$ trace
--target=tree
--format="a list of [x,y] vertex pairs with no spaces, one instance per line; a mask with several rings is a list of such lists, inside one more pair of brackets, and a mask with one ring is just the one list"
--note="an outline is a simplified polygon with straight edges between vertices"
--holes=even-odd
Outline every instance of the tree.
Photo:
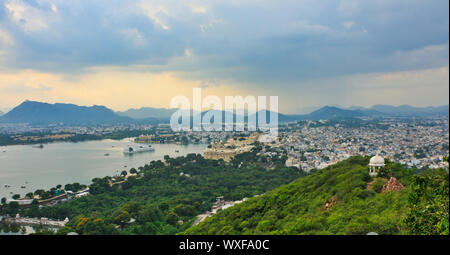
[[20,198],[20,194],[15,194],[11,197],[14,199],[19,199]]
[[110,190],[111,190],[110,183],[110,177],[106,177],[104,178],[95,178],[91,181],[94,182],[90,185],[89,189],[90,188],[89,192],[92,194],[98,194],[106,192]]
[[[52,206],[39,208],[37,204],[27,208],[22,208],[20,214],[27,217],[45,217],[62,220],[66,217],[72,220],[65,226],[72,228],[63,230],[61,234],[75,231],[81,234],[103,233],[111,229],[119,234],[175,234],[188,225],[180,227],[176,224],[180,219],[187,223],[195,220],[195,216],[211,209],[212,202],[217,196],[222,195],[228,200],[240,200],[245,197],[251,197],[292,181],[302,176],[299,171],[284,167],[273,171],[267,171],[262,167],[258,167],[256,152],[252,152],[240,159],[247,164],[241,168],[237,168],[220,160],[206,160],[199,154],[189,154],[185,156],[169,159],[170,166],[165,166],[161,160],[151,162],[143,167],[144,178],[138,178],[131,176],[120,185],[112,185],[112,177],[94,178],[89,186],[91,195]],[[1,214],[14,215],[14,207],[0,206]],[[80,185],[67,184],[64,188],[77,190]],[[191,177],[179,177],[180,172],[189,173]],[[132,224],[127,224],[132,217],[137,221]],[[122,177],[115,177],[114,182],[125,179]],[[115,229],[117,223],[122,224],[122,228]],[[78,228],[76,223],[79,218],[89,218],[80,220]],[[41,190],[43,195],[51,193]]]
[[132,174],[137,174],[137,170],[135,168],[131,168],[129,172]]
[[178,216],[175,212],[171,211],[173,212],[169,212],[166,216],[166,220],[169,224],[174,225],[177,223],[179,217]]
[[169,206],[166,202],[162,202],[161,204],[160,202],[159,208],[161,211],[165,211],[168,210]]
[[67,226],[65,226],[63,227],[59,229],[58,228],[57,235],[66,235],[71,232],[75,232],[76,231],[72,228]]
[[6,197],[2,197],[1,202],[1,204],[6,204],[7,198]]
[[161,212],[157,207],[153,206],[142,209],[139,213],[137,219],[137,221],[143,224],[147,222],[156,222],[162,220],[163,217],[162,216]]
[[41,195],[45,193],[45,190],[41,189],[39,189],[35,191],[34,194],[35,195],[41,196]]
[[142,207],[142,204],[136,201],[130,201],[122,206],[123,211],[125,211],[131,214],[135,214],[138,213],[139,209],[140,211]]
[[383,178],[389,178],[392,174],[392,172],[388,166],[384,167],[383,167],[378,170],[378,172],[377,176]]
[[125,176],[123,177],[127,176],[127,172],[128,171],[124,170],[121,172],[121,176]]
[[176,214],[183,216],[190,216],[195,215],[195,210],[193,206],[189,205],[180,204],[176,206],[175,206],[174,210]]
[[131,218],[130,213],[124,210],[122,211],[117,212],[115,216],[114,217],[114,221],[117,225],[118,224],[123,227],[123,225],[130,221]]
[[86,187],[84,186],[86,185],[80,185],[82,184],[75,182],[77,183],[70,184],[66,184],[64,187],[65,190],[67,191],[71,191],[76,192]]
[[386,186],[387,181],[386,179],[379,177],[378,176],[372,186],[372,187],[375,192],[380,193],[382,190],[384,186],[385,184]]
[[445,162],[450,163],[449,158],[449,157],[447,154],[445,157],[444,155],[442,161]]
[[422,175],[418,176],[414,176],[411,185],[411,191],[408,198],[408,214],[405,222],[411,234],[426,235],[449,235],[449,175],[448,170],[437,169],[435,170],[429,170]]
[[170,158],[170,156],[168,155],[164,155],[164,161],[168,162]]

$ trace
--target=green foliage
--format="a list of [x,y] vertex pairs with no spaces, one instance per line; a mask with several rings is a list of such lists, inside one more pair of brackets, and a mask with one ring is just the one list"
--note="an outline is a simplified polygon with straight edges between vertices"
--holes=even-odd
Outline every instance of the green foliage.
[[88,235],[95,235],[99,234],[106,235],[118,234],[118,232],[114,225],[106,223],[103,219],[99,218],[80,217],[76,217],[71,221],[64,227],[58,230],[57,234],[61,235],[65,235],[71,232],[75,232],[79,234]]
[[[111,177],[95,178],[90,186],[91,195],[53,206],[40,208],[35,202],[28,208],[20,209],[17,203],[3,204],[0,208],[1,215],[20,213],[24,217],[44,217],[63,220],[66,216],[72,220],[56,234],[75,232],[82,234],[297,234],[366,234],[373,231],[382,234],[449,234],[448,214],[449,196],[448,170],[427,170],[419,175],[414,175],[414,170],[407,169],[398,164],[386,162],[385,176],[394,176],[406,187],[399,192],[379,193],[386,182],[386,178],[378,177],[371,190],[365,188],[372,179],[368,173],[368,157],[357,156],[312,173],[304,178],[305,173],[296,169],[283,167],[283,158],[271,159],[276,168],[271,170],[265,169],[256,150],[240,155],[228,164],[221,160],[206,160],[202,156],[193,154],[176,158],[165,157],[166,165],[161,161],[153,161],[139,169],[137,177],[133,176],[116,185]],[[227,200],[239,200],[245,197],[250,197],[247,201],[221,211],[194,227],[190,227],[197,215],[208,211],[217,196],[223,196]],[[53,187],[50,191],[38,190],[34,193],[43,197],[56,193]],[[64,186],[74,191],[81,188],[80,183]],[[44,230],[37,234],[52,234]]]
[[79,184],[81,183],[74,183],[72,184],[66,184],[64,187],[65,190],[68,191],[76,192],[84,189],[88,186],[84,185]]
[[123,226],[124,224],[129,222],[131,218],[130,213],[124,210],[123,211],[119,211],[115,214],[113,219],[114,223],[118,224]]
[[198,225],[188,229],[182,234],[366,234],[370,232],[376,232],[380,234],[400,234],[404,232],[404,226],[402,222],[404,217],[407,198],[407,190],[379,194],[366,189],[367,182],[371,180],[367,170],[368,158],[362,157],[352,157],[347,160],[315,172],[310,175],[283,186],[258,197],[252,198],[245,202],[222,211],[204,221]]
[[429,170],[418,176],[414,176],[411,186],[411,192],[408,198],[408,213],[405,221],[408,228],[409,233],[413,234],[428,235],[449,235],[449,174],[448,170],[438,169],[436,170]]
[[375,192],[380,193],[381,193],[383,186],[385,186],[387,182],[387,180],[383,178],[377,177],[375,181],[372,186],[372,188]]
[[169,224],[174,225],[176,224],[179,218],[179,216],[174,212],[169,212],[166,216],[166,220]]
[[[168,165],[164,165],[161,161],[153,161],[139,169],[137,177],[131,176],[125,181],[119,184],[112,185],[114,180],[110,177],[94,178],[89,186],[91,195],[71,200],[67,202],[50,207],[40,208],[36,205],[21,210],[20,215],[30,217],[45,217],[62,220],[69,218],[68,228],[61,229],[61,234],[74,231],[80,234],[175,234],[188,228],[198,215],[210,209],[217,196],[223,196],[227,200],[237,200],[263,193],[290,182],[307,174],[296,169],[281,167],[271,170],[260,167],[254,153],[239,157],[242,161],[246,162],[246,166],[239,168],[231,164],[227,164],[222,160],[206,160],[201,155],[191,154],[184,157],[172,158],[166,157]],[[9,205],[4,205],[0,210],[0,214],[6,212],[10,214],[17,213],[19,209]],[[73,186],[67,186],[75,190],[80,187]],[[180,175],[181,171],[189,176]],[[43,190],[37,193],[46,194]],[[129,221],[135,218],[135,222]]]

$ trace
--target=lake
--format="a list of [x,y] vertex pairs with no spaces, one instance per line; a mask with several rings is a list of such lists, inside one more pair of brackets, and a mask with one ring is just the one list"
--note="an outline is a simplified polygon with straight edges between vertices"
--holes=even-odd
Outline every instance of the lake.
[[[153,160],[163,160],[164,154],[172,157],[183,156],[189,153],[198,153],[202,154],[207,145],[203,144],[178,145],[174,144],[152,144],[156,151],[139,153],[129,156],[123,154],[123,149],[128,145],[138,145],[133,142],[134,137],[121,140],[111,140],[91,141],[74,143],[64,142],[45,144],[43,149],[35,148],[29,145],[0,146],[0,196],[9,198],[14,194],[21,194],[21,196],[39,189],[47,190],[59,184],[63,185],[76,182],[83,184],[90,184],[92,179],[96,177],[112,176],[118,174],[123,170],[128,170],[133,167],[137,169]],[[12,186],[8,188],[4,188],[5,183]],[[23,184],[27,188],[20,188]]]

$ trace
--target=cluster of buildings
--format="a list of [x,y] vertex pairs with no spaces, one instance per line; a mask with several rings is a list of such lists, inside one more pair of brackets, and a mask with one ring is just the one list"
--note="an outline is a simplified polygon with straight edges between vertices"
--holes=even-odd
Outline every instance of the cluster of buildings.
[[[449,155],[449,138],[448,119],[437,119],[407,120],[396,119],[384,120],[349,124],[345,121],[307,121],[280,125],[278,137],[274,141],[261,143],[263,149],[257,154],[268,158],[286,156],[285,166],[296,167],[308,172],[314,169],[321,169],[356,155],[378,155],[391,161],[400,163],[409,167],[421,168],[426,167],[432,168],[447,167],[449,163],[442,160],[443,156]],[[197,132],[196,135],[202,135],[206,140],[211,141],[210,145],[204,152],[204,157],[210,159],[222,159],[229,162],[235,155],[252,150],[255,141],[260,141],[258,133],[242,132],[210,132]]]
[[142,135],[136,138],[135,142],[142,143],[165,143],[178,144],[217,143],[222,143],[236,134],[228,132],[202,131],[193,131],[173,132],[169,124],[159,124],[152,127],[152,134],[146,135]]
[[276,142],[278,147],[282,147],[287,155],[286,165],[299,167],[306,171],[323,168],[354,155],[379,155],[394,162],[417,168],[428,167],[432,168],[445,167],[448,163],[442,161],[443,156],[448,155],[449,147],[448,120],[441,120],[401,121],[400,120],[382,121],[368,125],[361,125],[349,126],[333,122],[323,121],[319,123],[314,121],[303,123],[291,124],[286,126]]
[[259,139],[259,133],[255,132],[247,136],[236,136],[228,138],[225,142],[221,142],[213,143],[204,151],[204,157],[207,159],[213,159],[215,160],[222,159],[226,162],[228,162],[235,156],[242,153],[252,151],[250,150],[254,147],[254,143]]
[[37,204],[39,204],[39,207],[47,206],[51,206],[55,205],[59,203],[65,202],[71,199],[78,198],[89,195],[89,187],[85,188],[85,189],[75,192],[67,190],[68,191],[64,191],[60,194],[47,199],[40,199],[38,195],[37,195],[33,198],[8,199],[6,200],[6,204],[15,203],[22,207],[28,207],[32,205],[33,201],[37,201]]
[[14,217],[0,216],[0,222],[4,222],[10,224],[17,224],[31,226],[45,226],[59,228],[64,227],[69,221],[70,220],[66,217],[64,221],[52,220],[44,217],[38,218],[34,218],[22,217],[18,214]]
[[[364,122],[328,120],[316,121],[304,121],[280,124],[278,137],[273,141],[264,143],[262,152],[265,156],[282,155],[287,157],[286,166],[298,167],[306,171],[323,168],[354,155],[378,155],[411,167],[421,168],[426,167],[436,168],[446,166],[441,157],[449,153],[448,119],[442,119],[387,119],[373,120]],[[123,124],[85,127],[80,125],[71,127],[65,126],[51,125],[43,127],[29,127],[25,125],[8,126],[7,124],[0,124],[0,134],[9,134],[16,139],[39,139],[39,136],[25,137],[24,132],[41,132],[46,134],[45,138],[52,139],[64,139],[68,136],[80,134],[98,135],[100,136],[122,131],[134,131],[130,134],[142,131],[142,135],[136,138],[136,142],[149,143],[164,143],[185,144],[198,143],[211,144],[204,152],[205,158],[230,160],[236,155],[251,150],[254,142],[258,139],[259,134],[251,132],[215,132],[201,131],[173,132],[169,124],[159,124],[155,125],[143,124]]]
[[153,125],[141,124],[117,124],[111,125],[107,124],[101,125],[72,126],[51,124],[45,125],[38,125],[20,124],[0,123],[0,134],[7,135],[15,135],[19,137],[26,133],[30,133],[37,134],[41,133],[50,134],[63,134],[68,133],[76,135],[101,135],[108,134],[120,131],[129,130],[145,130],[149,129],[153,127]]

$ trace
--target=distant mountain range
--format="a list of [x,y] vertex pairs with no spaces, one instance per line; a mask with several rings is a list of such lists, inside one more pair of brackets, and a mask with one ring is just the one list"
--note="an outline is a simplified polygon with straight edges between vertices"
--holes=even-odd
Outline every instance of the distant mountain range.
[[0,112],[0,116],[4,115],[4,114],[1,110]]
[[[447,105],[436,107],[415,107],[407,105],[396,106],[384,105],[376,105],[370,108],[358,107],[353,107],[346,109],[333,106],[325,106],[308,114],[296,115],[279,114],[278,118],[280,122],[284,122],[300,120],[310,120],[333,119],[343,119],[363,117],[420,117],[443,116],[449,116],[449,106]],[[133,109],[123,112],[118,112],[119,115],[137,119],[153,118],[164,119],[170,119],[170,116],[178,109],[154,108],[142,108],[138,109]]]
[[394,106],[386,105],[375,105],[370,109],[383,113],[397,116],[414,117],[423,117],[439,115],[449,115],[449,105],[447,105],[436,107],[415,107],[407,105]]
[[307,120],[311,120],[332,119],[346,119],[366,116],[368,114],[363,112],[360,110],[347,110],[332,106],[326,106],[317,110],[305,115],[300,115],[299,114],[298,119]]
[[[156,108],[146,107],[138,109],[132,109],[122,112],[115,112],[103,106],[93,106],[89,107],[58,103],[52,104],[30,101],[25,101],[7,113],[0,117],[0,122],[5,123],[53,124],[61,123],[66,124],[93,124],[126,123],[132,122],[145,123],[169,122],[171,115],[179,109]],[[287,122],[303,120],[348,119],[366,117],[418,117],[449,116],[449,105],[437,107],[415,107],[407,105],[396,106],[384,105],[376,105],[370,108],[358,107],[353,107],[345,109],[333,106],[325,106],[308,114],[298,115],[289,115],[278,113],[278,122]],[[266,111],[266,119],[269,120],[270,112]],[[222,110],[222,118],[224,118],[226,112]],[[202,117],[207,111],[201,113]],[[236,119],[236,115],[233,115],[233,119]],[[248,116],[244,116],[246,121]]]
[[122,112],[116,112],[118,115],[128,117],[135,119],[145,119],[149,118],[166,119],[170,119],[171,115],[176,111],[179,109],[154,108],[150,107],[141,107],[143,108],[135,109],[130,109],[126,111]]
[[103,106],[97,106],[97,105],[89,107],[83,106],[79,106],[72,104],[62,104],[60,103],[52,104],[30,101],[24,101],[23,103],[9,111],[8,113],[0,117],[0,122],[7,123],[18,123],[41,124],[56,124],[60,123],[67,124],[92,124],[113,123],[126,122],[132,120],[131,118],[119,116],[109,109]]

